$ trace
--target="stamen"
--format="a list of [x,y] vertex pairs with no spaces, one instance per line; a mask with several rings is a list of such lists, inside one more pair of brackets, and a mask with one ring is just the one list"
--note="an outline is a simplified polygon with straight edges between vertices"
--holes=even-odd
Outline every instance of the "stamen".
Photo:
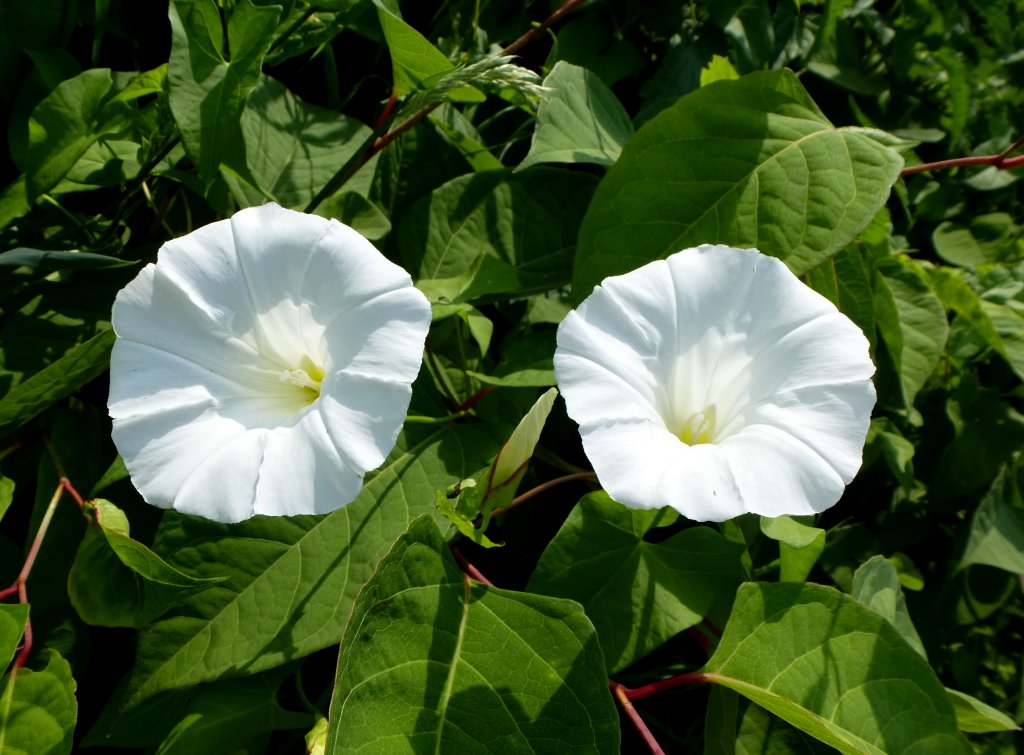
[[694,445],[705,444],[714,442],[716,418],[716,408],[713,403],[703,411],[695,413],[684,424],[677,437],[688,445]]
[[283,370],[279,375],[279,380],[282,382],[291,383],[297,386],[311,390],[319,395],[321,388],[321,381],[313,378],[306,370],[300,369]]

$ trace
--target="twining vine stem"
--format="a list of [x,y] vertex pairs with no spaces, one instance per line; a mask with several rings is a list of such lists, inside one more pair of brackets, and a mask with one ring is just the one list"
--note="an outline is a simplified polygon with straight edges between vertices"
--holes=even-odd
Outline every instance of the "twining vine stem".
[[[28,604],[26,583],[62,494],[67,491],[81,508],[84,504],[82,497],[67,478],[62,475],[48,505],[20,573],[10,586],[0,591],[0,600],[16,593],[21,604]],[[34,643],[30,618],[26,620],[22,645],[20,651],[14,660],[11,672],[12,677],[26,664]]]
[[492,513],[492,517],[495,517],[506,512],[510,509],[549,489],[562,484],[579,480],[596,479],[596,474],[591,471],[583,471],[552,479],[539,485],[514,498],[506,507],[495,509]]
[[[348,161],[343,165],[303,210],[308,213],[312,212],[324,201],[335,193],[376,154],[426,118],[443,103],[439,101],[426,105],[408,118],[389,130],[387,121],[398,99],[393,94],[385,107],[375,129]],[[499,56],[514,54],[543,35],[546,30],[576,9],[585,0],[567,0],[539,24],[525,33],[498,53]]]
[[906,167],[901,171],[901,175],[906,176],[928,171],[954,168],[968,166],[991,166],[1001,170],[1024,166],[1024,156],[1009,157],[1024,145],[1024,136],[1021,136],[1008,148],[997,154],[978,156],[969,156],[910,166]]

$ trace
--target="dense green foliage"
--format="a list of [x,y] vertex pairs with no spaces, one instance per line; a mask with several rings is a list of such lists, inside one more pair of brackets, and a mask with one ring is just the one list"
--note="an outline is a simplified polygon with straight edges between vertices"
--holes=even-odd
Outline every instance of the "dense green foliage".
[[[1024,2],[746,0],[684,4],[614,0],[575,3],[514,51],[546,88],[492,58],[559,8],[558,2],[343,0],[172,0],[165,16],[148,3],[38,0],[0,4],[0,116],[8,129],[0,169],[0,589],[12,584],[0,606],[0,751],[54,755],[88,747],[195,754],[320,751],[644,752],[644,725],[666,752],[779,753],[790,751],[1012,753],[1024,716],[1024,463],[1024,172],[1018,152],[995,158],[1024,135]],[[113,297],[168,239],[266,200],[348,222],[410,273],[433,306],[433,320],[408,422],[393,453],[352,504],[322,517],[256,518],[231,526],[155,509],[142,502],[111,442],[105,399]],[[812,518],[744,516],[715,526],[689,522],[672,511],[629,511],[595,488],[576,428],[551,392],[556,324],[603,279],[701,242],[753,246],[780,259],[862,328],[870,343],[878,397],[860,473],[834,508]],[[994,156],[915,172],[914,165],[971,156]],[[514,497],[565,474],[561,485]]]

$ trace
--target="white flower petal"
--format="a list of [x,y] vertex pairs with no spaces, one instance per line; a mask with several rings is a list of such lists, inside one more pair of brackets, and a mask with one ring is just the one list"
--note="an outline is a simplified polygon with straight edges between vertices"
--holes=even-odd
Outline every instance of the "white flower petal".
[[418,373],[422,360],[423,347],[431,316],[429,304],[421,293],[410,286],[385,293],[348,310],[345,316],[334,321],[327,329],[324,336],[331,362],[326,366],[329,372],[345,372],[388,381],[412,382]]
[[302,283],[302,299],[310,303],[313,315],[322,324],[329,325],[354,307],[393,291],[411,288],[413,284],[410,276],[404,269],[388,260],[367,240],[354,230],[336,221],[331,221],[324,233],[318,240]]
[[255,313],[252,299],[238,261],[230,220],[222,220],[202,227],[183,237],[172,240],[163,245],[158,256],[158,268],[176,283],[178,287],[188,295],[193,303],[225,331],[240,336],[253,330]]
[[330,437],[348,466],[361,474],[377,468],[383,463],[396,441],[412,395],[411,386],[407,383],[386,382],[344,372],[328,377],[319,405]]
[[148,503],[164,508],[173,506],[180,489],[193,472],[212,456],[246,432],[245,427],[230,419],[220,416],[209,406],[183,404],[179,407],[149,414],[140,414],[121,419],[114,418],[112,436],[135,485]]
[[354,471],[343,461],[328,434],[320,411],[307,411],[290,427],[280,427],[269,432],[258,481],[255,487],[255,513],[268,515],[320,514],[334,510],[352,501],[360,493],[364,476]]
[[769,516],[812,514],[825,510],[836,503],[844,490],[845,482],[823,456],[821,450],[812,448],[785,431],[766,425],[753,425],[719,443],[718,449],[725,453],[743,501],[743,509],[731,515],[748,512]]
[[257,514],[324,514],[356,498],[365,472],[379,465],[391,450],[405,416],[431,318],[429,304],[402,269],[387,260],[360,235],[336,222],[267,205],[247,210],[163,246],[156,265],[146,267],[116,298],[112,320],[118,337],[112,356],[109,410],[114,420],[114,439],[140,492],[149,502],[229,523]]
[[273,366],[250,345],[223,328],[194,303],[176,282],[155,265],[148,265],[139,274],[115,299],[112,314],[113,329],[119,338],[144,344],[178,356],[237,382],[257,386],[263,384]]
[[239,522],[254,515],[254,493],[263,467],[262,461],[271,431],[260,429],[247,431],[232,441],[215,450],[188,476],[176,497],[174,507],[180,512],[204,517],[227,523]]
[[749,512],[771,515],[820,511],[835,503],[858,469],[875,395],[870,379],[874,372],[863,333],[828,301],[802,284],[780,261],[753,251],[702,245],[603,282],[558,328],[555,372],[570,415],[579,423],[584,448],[605,488],[617,501],[640,508],[670,505],[692,519],[721,520]]
[[776,393],[770,400],[752,408],[746,415],[746,425],[769,425],[789,435],[820,454],[824,460],[847,485],[860,468],[864,441],[870,422],[870,412],[876,400],[875,390],[869,379],[823,387],[813,387]]

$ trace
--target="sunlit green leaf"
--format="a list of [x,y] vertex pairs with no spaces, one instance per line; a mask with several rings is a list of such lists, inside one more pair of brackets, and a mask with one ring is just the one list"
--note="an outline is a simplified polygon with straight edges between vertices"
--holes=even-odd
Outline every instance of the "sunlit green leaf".
[[960,730],[969,733],[985,733],[1001,731],[1019,731],[1021,727],[1016,724],[1010,717],[985,703],[967,694],[947,688],[947,693],[953,705]]
[[908,611],[899,576],[894,565],[889,559],[876,555],[864,563],[855,573],[851,595],[860,602],[883,617],[899,632],[900,636],[924,658],[928,657]]
[[824,550],[826,543],[826,531],[806,524],[793,517],[787,516],[773,517],[760,517],[761,531],[768,537],[779,542],[780,558],[780,572],[779,579],[783,581],[800,582],[805,580]]
[[912,406],[917,393],[923,386],[938,364],[949,332],[945,311],[927,279],[918,267],[910,260],[894,257],[882,261],[877,265],[874,285],[875,303],[875,315],[881,336],[893,361],[900,383],[904,405]]
[[972,753],[972,748],[957,730],[952,706],[932,669],[884,618],[832,588],[810,584],[747,584],[741,586],[720,644],[704,670],[712,682],[731,688],[807,733],[845,753],[897,754],[915,752],[944,753]]
[[674,523],[679,516],[670,509],[643,511],[629,509],[616,503],[603,492],[587,495],[578,503],[557,535],[546,548],[527,587],[531,591],[580,601],[597,629],[610,673],[622,669],[654,650],[672,636],[700,622],[703,618],[728,608],[734,592],[744,575],[740,559],[743,548],[727,541],[708,527],[692,527],[665,538],[649,538],[649,534]]
[[344,634],[329,718],[327,754],[366,749],[388,750],[398,742],[417,750],[464,752],[618,752],[618,716],[609,693],[602,654],[592,625],[576,602],[505,590],[473,582],[461,572],[432,521],[421,517],[399,539],[379,565],[355,603]]
[[633,127],[625,110],[617,98],[598,76],[584,68],[559,60],[544,80],[545,91],[542,95],[537,115],[537,123],[529,153],[519,165],[517,171],[538,163],[593,163],[612,166],[633,133]]
[[15,675],[9,674],[3,678],[3,691],[0,695],[0,751],[7,755],[65,755],[71,752],[78,708],[75,692],[76,684],[67,661],[53,650],[43,650],[34,664],[35,668],[21,668]]
[[[326,109],[305,103],[272,78],[263,77],[249,95],[241,119],[242,136],[245,146],[245,167],[261,192],[246,192],[243,185],[232,185],[241,205],[262,204],[267,198],[293,209],[303,209],[332,177],[362,146],[371,133],[369,128],[353,119]],[[366,166],[345,185],[346,190],[367,193],[376,162]]]
[[26,172],[28,202],[53,188],[96,141],[105,135],[115,134],[128,126],[128,106],[114,98],[114,83],[110,69],[90,69],[58,85],[34,110],[29,123],[28,162]]
[[20,603],[18,604],[0,604],[0,669],[5,669],[14,656],[15,652],[22,640],[28,616],[29,605]]
[[596,193],[582,226],[573,279],[575,297],[582,300],[604,277],[625,272],[689,246],[705,243],[725,243],[740,247],[755,246],[763,252],[781,258],[799,275],[845,247],[871,220],[884,203],[903,163],[898,154],[863,134],[833,127],[790,72],[766,72],[711,84],[688,95],[644,125],[630,141]]
[[154,549],[173,566],[197,577],[225,576],[229,578],[183,602],[140,634],[138,658],[127,703],[129,707],[159,691],[190,686],[202,681],[267,669],[337,642],[348,608],[375,563],[414,516],[433,511],[435,491],[478,471],[491,457],[498,443],[475,426],[466,425],[436,430],[407,448],[402,443],[354,502],[326,516],[256,517],[238,525],[222,525],[192,517],[166,515]]

